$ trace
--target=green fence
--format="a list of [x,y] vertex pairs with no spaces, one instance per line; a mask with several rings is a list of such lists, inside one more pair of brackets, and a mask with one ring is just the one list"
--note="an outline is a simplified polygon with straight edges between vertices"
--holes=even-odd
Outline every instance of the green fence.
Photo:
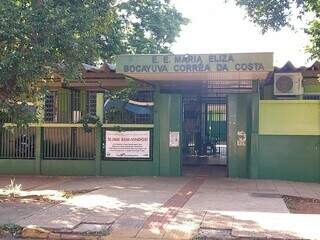
[[[9,128],[2,128],[0,132],[1,139],[0,154],[0,174],[12,174],[75,175],[153,175],[153,125],[139,125],[135,124],[119,125],[110,124],[98,125],[90,125],[86,129],[80,124],[45,124],[43,125],[33,125],[28,128],[19,128],[12,126]],[[150,156],[147,158],[107,158],[105,155],[105,130],[124,131],[150,131]]]
[[41,140],[42,144],[42,153],[43,159],[71,159],[76,160],[87,159],[94,160],[95,156],[95,147],[96,143],[95,132],[95,128],[91,128],[87,129],[82,127],[48,127],[43,129],[43,136]]
[[35,128],[0,128],[0,157],[1,159],[5,158],[10,159],[35,159]]
[[[105,123],[108,119],[104,107],[105,98],[103,93],[95,93],[96,103],[96,115],[100,118],[100,123],[96,124],[90,124],[86,127],[78,123],[71,123],[69,118],[61,123],[54,123],[32,124],[27,128],[17,128],[14,124],[8,123],[0,129],[0,174],[16,174],[71,175],[153,175],[158,172],[154,169],[153,152],[153,114],[149,115],[147,119],[145,116],[127,116],[121,115],[122,121],[114,123]],[[109,158],[105,157],[106,153],[105,144],[105,130],[128,131],[146,130],[150,132],[150,153],[148,158]],[[66,94],[68,101],[59,101],[60,106],[67,106],[66,102],[75,102],[70,94]],[[68,109],[64,107],[57,112],[61,112]],[[49,118],[47,113],[43,119]],[[50,119],[56,119],[52,114]],[[75,100],[78,96],[74,95]]]

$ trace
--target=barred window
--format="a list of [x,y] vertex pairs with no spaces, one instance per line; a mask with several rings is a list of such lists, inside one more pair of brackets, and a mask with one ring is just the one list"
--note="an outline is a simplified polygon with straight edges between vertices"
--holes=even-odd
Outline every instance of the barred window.
[[87,104],[88,113],[91,115],[95,116],[96,114],[96,98],[97,92],[93,91],[89,91],[88,93]]
[[57,122],[57,92],[48,92],[45,97],[44,115],[44,120],[47,122]]

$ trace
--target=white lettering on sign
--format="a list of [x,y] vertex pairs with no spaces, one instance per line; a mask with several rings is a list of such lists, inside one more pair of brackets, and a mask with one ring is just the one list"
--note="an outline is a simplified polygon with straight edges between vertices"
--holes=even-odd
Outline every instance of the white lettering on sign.
[[113,158],[150,158],[150,131],[116,131],[106,130],[106,157]]

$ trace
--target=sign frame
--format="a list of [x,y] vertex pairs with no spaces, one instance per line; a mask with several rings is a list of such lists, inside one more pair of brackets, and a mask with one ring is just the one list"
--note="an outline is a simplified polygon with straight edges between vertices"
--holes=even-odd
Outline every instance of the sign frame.
[[[104,134],[104,159],[107,160],[111,160],[128,161],[132,160],[145,161],[152,161],[153,157],[153,136],[152,129],[146,129],[140,130],[134,129],[125,129],[120,131],[118,130],[109,129],[105,129]],[[128,157],[122,156],[107,156],[107,150],[108,152],[107,145],[107,136],[109,131],[109,133],[111,132],[123,134],[123,133],[142,132],[148,133],[149,142],[148,145],[148,156],[126,156]]]

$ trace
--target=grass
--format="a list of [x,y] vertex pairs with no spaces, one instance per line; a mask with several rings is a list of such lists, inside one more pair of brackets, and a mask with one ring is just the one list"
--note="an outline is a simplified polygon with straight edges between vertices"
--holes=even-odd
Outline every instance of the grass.
[[107,229],[104,229],[100,231],[92,231],[94,232],[89,231],[85,233],[83,233],[83,235],[88,236],[106,236],[110,234],[110,233],[109,229],[105,228]]
[[10,179],[10,184],[4,187],[4,194],[10,197],[16,197],[21,195],[22,187],[22,185],[21,184],[17,184],[15,183],[15,179],[13,178],[14,179]]

